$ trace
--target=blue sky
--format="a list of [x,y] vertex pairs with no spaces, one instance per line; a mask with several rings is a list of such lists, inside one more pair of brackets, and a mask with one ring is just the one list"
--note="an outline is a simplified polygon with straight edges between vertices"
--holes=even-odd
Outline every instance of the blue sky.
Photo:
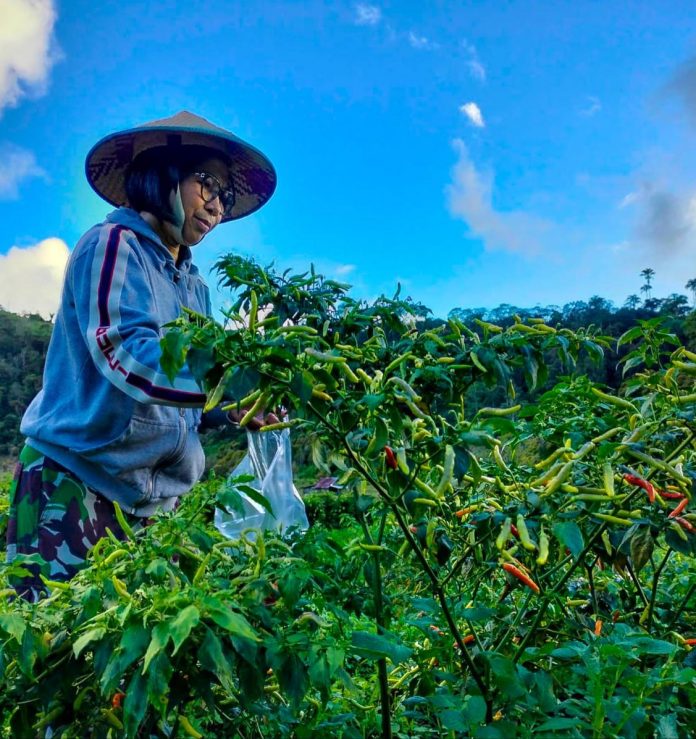
[[104,134],[188,109],[228,129],[262,149],[274,162],[280,179],[276,195],[259,213],[220,228],[195,249],[196,260],[204,271],[223,253],[235,251],[299,270],[309,266],[355,285],[356,296],[371,298],[397,287],[443,316],[453,307],[562,304],[599,294],[621,304],[630,293],[640,293],[642,268],[655,269],[654,296],[680,292],[696,272],[696,30],[692,1],[425,2],[239,2],[223,0],[205,4],[82,0],[0,0],[0,306],[48,313],[57,302],[66,255],[83,232],[110,210],[87,186],[83,173],[84,154]]

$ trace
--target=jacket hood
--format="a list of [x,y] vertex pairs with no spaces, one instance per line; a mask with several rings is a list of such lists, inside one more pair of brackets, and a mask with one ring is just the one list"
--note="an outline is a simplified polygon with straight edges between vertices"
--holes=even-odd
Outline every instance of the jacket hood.
[[[138,238],[143,238],[152,243],[156,248],[157,253],[164,262],[174,262],[174,258],[169,250],[163,243],[160,237],[154,230],[141,216],[137,211],[124,206],[117,209],[108,214],[105,220],[110,223],[120,225],[134,232]],[[199,271],[192,263],[192,253],[190,247],[186,245],[180,245],[180,256],[176,266],[180,271],[195,274]]]

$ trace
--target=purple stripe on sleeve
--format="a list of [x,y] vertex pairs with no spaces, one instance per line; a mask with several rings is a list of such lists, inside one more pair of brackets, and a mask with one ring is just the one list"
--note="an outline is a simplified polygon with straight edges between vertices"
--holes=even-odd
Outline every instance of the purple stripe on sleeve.
[[127,383],[141,390],[150,397],[161,400],[176,403],[198,404],[203,405],[206,399],[205,394],[177,390],[173,388],[167,388],[155,385],[150,381],[130,371],[126,380]]
[[110,326],[109,305],[109,297],[112,284],[118,249],[122,227],[116,226],[110,231],[100,273],[97,296],[98,302],[99,320],[101,326]]

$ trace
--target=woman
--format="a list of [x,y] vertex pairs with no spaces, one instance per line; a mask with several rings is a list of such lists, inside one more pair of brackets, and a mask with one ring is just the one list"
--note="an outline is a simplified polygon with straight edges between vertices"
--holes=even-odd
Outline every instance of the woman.
[[[263,154],[228,132],[191,113],[185,112],[105,137],[87,154],[86,175],[94,191],[118,208],[85,234],[69,257],[61,301],[46,359],[43,387],[25,413],[20,429],[28,439],[21,453],[11,492],[7,555],[9,562],[33,555],[24,565],[32,574],[14,586],[21,595],[35,601],[44,587],[40,576],[57,581],[70,579],[84,564],[87,553],[108,528],[122,536],[114,511],[114,501],[137,522],[160,510],[167,511],[201,478],[205,458],[198,435],[205,396],[186,367],[171,383],[159,365],[162,326],[178,317],[184,307],[209,315],[211,308],[208,288],[191,260],[191,248],[221,223],[245,216],[262,206],[272,195],[277,180],[272,164]],[[271,414],[257,420],[255,427],[278,420]]]

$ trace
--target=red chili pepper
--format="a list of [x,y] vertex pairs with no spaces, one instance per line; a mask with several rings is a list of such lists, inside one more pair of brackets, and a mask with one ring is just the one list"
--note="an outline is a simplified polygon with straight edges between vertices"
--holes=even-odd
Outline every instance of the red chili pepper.
[[646,491],[650,503],[654,503],[656,494],[654,486],[648,481],[631,474],[624,474],[624,480],[629,483],[640,487]]
[[670,499],[681,500],[687,497],[683,494],[678,492],[666,491],[659,491],[660,496],[665,499]]
[[534,581],[518,568],[509,563],[503,563],[502,568],[507,572],[515,577],[532,590],[537,593],[540,593],[540,588]]
[[685,639],[684,643],[687,645],[692,646],[696,646],[696,638],[687,638],[689,639]]
[[398,463],[394,452],[391,447],[385,445],[384,450],[386,459],[386,463],[389,468],[396,470],[398,467]]
[[117,692],[113,695],[111,704],[113,709],[120,709],[122,706],[122,702],[125,697],[125,694],[121,692]]
[[675,518],[680,515],[686,507],[689,501],[686,497],[667,515],[669,519]]
[[601,635],[602,628],[603,624],[602,620],[597,619],[595,622],[594,629],[594,635],[598,637]]
[[696,532],[696,529],[691,522],[684,518],[677,515],[674,519],[678,524],[682,526],[682,528],[691,533]]
[[471,643],[475,641],[475,637],[474,634],[468,634],[464,636],[462,640],[465,645]]
[[511,529],[510,529],[513,536],[514,536],[519,540],[520,537],[519,532],[515,524],[511,524]]

